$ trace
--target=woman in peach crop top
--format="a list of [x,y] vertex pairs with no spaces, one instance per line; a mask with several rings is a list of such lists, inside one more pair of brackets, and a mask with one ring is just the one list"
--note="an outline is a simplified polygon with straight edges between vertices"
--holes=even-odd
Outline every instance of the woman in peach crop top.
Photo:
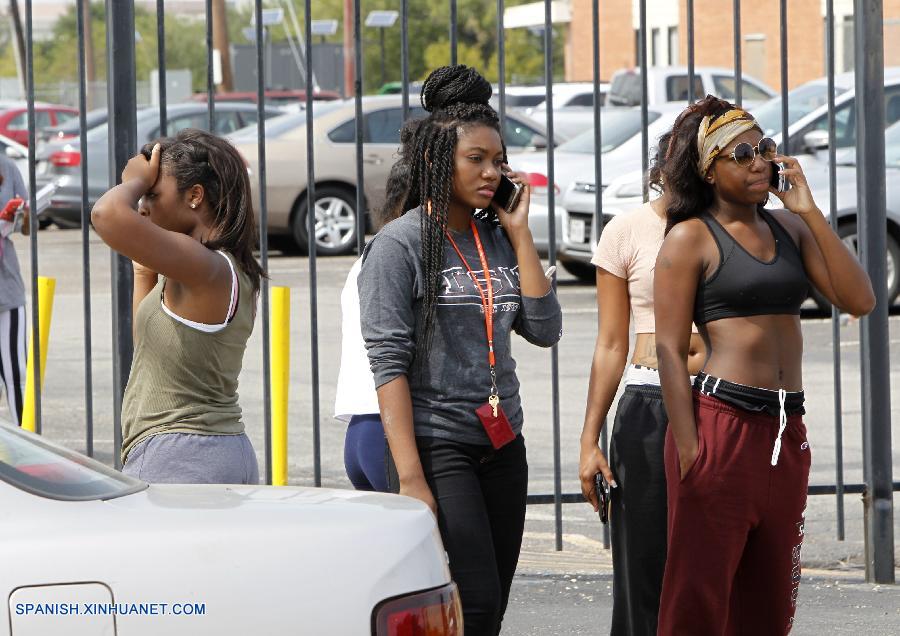
[[[667,420],[660,387],[656,352],[653,289],[654,268],[666,227],[665,206],[659,174],[670,132],[659,138],[658,151],[648,178],[660,198],[613,218],[603,230],[591,263],[597,266],[597,294],[599,327],[593,360],[581,444],[579,475],[586,500],[598,510],[593,477],[600,472],[611,487],[609,511],[614,571],[612,634],[655,635],[666,552],[666,487],[663,456]],[[598,445],[600,432],[624,373],[626,387],[617,406],[608,463]],[[703,344],[695,329],[687,364],[692,374],[701,368],[705,354]],[[636,336],[630,364],[626,373],[631,315]]]

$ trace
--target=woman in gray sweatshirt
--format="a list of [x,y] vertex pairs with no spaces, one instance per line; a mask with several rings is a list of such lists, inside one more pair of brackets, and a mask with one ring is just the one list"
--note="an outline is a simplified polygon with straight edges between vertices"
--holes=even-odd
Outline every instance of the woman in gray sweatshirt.
[[[561,336],[561,307],[544,273],[528,227],[529,190],[517,173],[508,170],[498,117],[488,103],[492,86],[473,69],[460,65],[436,69],[424,83],[421,100],[429,116],[406,124],[401,135],[401,161],[409,165],[404,178],[388,182],[388,197],[404,196],[408,212],[382,229],[365,249],[359,280],[362,331],[375,379],[381,413],[392,461],[391,480],[394,491],[423,500],[436,514],[453,577],[459,587],[467,635],[498,635],[518,557],[524,524],[528,469],[522,430],[523,417],[510,339],[513,330],[537,346],[553,346]],[[512,211],[497,210],[492,201],[503,173],[525,189]]]

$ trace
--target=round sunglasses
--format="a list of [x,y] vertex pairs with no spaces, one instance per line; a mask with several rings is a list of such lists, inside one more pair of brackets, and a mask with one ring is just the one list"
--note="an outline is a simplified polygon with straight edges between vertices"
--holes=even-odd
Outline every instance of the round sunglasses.
[[775,141],[767,137],[763,137],[755,147],[746,142],[742,142],[736,145],[733,151],[728,155],[740,166],[747,167],[751,165],[757,153],[763,160],[772,162],[777,153],[777,145]]

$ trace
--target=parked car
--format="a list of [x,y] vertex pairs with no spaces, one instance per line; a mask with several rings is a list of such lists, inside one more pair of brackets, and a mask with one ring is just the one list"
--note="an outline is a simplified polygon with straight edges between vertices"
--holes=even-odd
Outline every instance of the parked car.
[[0,595],[0,636],[23,634],[115,634],[119,636],[182,635],[308,634],[397,636],[397,625],[416,625],[424,635],[455,636],[463,634],[461,610],[433,513],[418,500],[394,495],[320,488],[225,485],[149,485],[16,427],[0,423],[0,508],[16,513],[0,515]]
[[[605,182],[641,165],[641,111],[635,108],[604,108],[601,112],[601,133],[603,178]],[[582,133],[556,148],[554,154],[554,169],[555,192],[560,195],[567,190],[570,183],[593,183],[595,179],[595,148],[593,114],[590,121],[585,123]],[[546,152],[523,152],[510,154],[509,161],[517,170],[530,173],[534,199],[545,199],[548,186]],[[651,147],[666,126],[671,127],[675,114],[665,114],[652,110],[648,112],[650,125],[648,129]]]
[[[788,126],[789,140],[788,152],[792,155],[812,155],[828,148],[828,113],[827,104],[823,104]],[[836,97],[834,116],[837,149],[856,147],[856,110],[855,87],[851,84],[845,91]],[[885,67],[884,74],[885,128],[900,120],[900,67]],[[784,149],[781,131],[771,137]]]
[[[347,254],[356,246],[356,190],[355,100],[339,101],[314,108],[313,116],[315,155],[316,237],[317,253],[324,255]],[[266,194],[269,232],[273,234],[290,234],[302,251],[307,245],[306,113],[296,113],[283,116],[266,124]],[[399,95],[367,96],[362,99],[363,116],[364,190],[367,209],[377,208],[384,200],[387,177],[399,147],[399,133],[402,123],[402,103]],[[510,112],[506,119],[504,138],[509,149],[543,148],[547,143],[543,127],[521,114]],[[252,127],[230,138],[250,164],[252,188],[257,192],[258,159],[257,130]],[[427,114],[416,102],[410,102],[410,117],[421,117]]]
[[[28,137],[28,106],[26,102],[5,102],[0,105],[0,133],[22,145],[27,147],[29,142]],[[78,115],[78,110],[67,106],[41,103],[34,103],[35,131],[51,126],[63,123]]]
[[[80,227],[81,209],[81,176],[82,154],[80,139],[76,137],[49,143],[44,146],[36,160],[36,183],[38,188],[55,181],[58,187],[45,214],[48,218],[61,227]],[[106,121],[89,130],[86,136],[88,147],[88,206],[92,207],[94,203],[109,187],[108,127]],[[223,103],[216,105],[216,133],[224,135],[256,123],[257,119],[257,105],[248,103]],[[171,135],[185,128],[208,129],[208,107],[201,103],[170,104],[167,109],[167,132]],[[144,144],[159,136],[159,110],[155,107],[139,110],[136,116],[138,144],[135,153]],[[275,107],[266,107],[266,118],[284,114]]]
[[[788,92],[788,128],[800,119],[827,104],[827,78],[822,77],[812,80],[797,87]],[[754,108],[752,113],[762,127],[764,134],[771,137],[782,132],[782,98],[779,94],[768,101]],[[854,88],[854,72],[846,72],[835,75],[834,82],[835,98]]]
[[[302,89],[265,89],[264,96],[266,105],[277,106],[295,105],[304,103],[306,99],[306,91]],[[217,92],[214,97],[216,103],[233,102],[256,103],[258,99],[258,93],[254,91],[240,91],[236,92]],[[337,100],[341,98],[340,94],[334,91],[324,90],[316,90],[313,94],[313,101],[326,101]],[[192,94],[191,100],[204,103],[208,101],[208,94],[204,92]]]
[[[652,107],[662,106],[666,104],[685,105],[688,99],[688,70],[685,66],[648,67],[647,87],[648,91],[648,105]],[[694,78],[694,95],[698,100],[709,93],[732,102],[736,99],[736,79],[732,68],[696,66]],[[613,106],[633,106],[640,105],[642,100],[642,85],[640,68],[630,68],[617,70],[611,78],[607,104]],[[744,107],[751,108],[766,101],[775,96],[775,92],[761,81],[747,74],[742,74],[742,98]]]
[[[554,108],[581,107],[594,107],[594,87],[592,82],[557,82],[552,85],[553,103]],[[546,87],[542,84],[538,85],[517,85],[505,86],[505,101],[507,108],[517,108],[525,110],[529,115],[538,110],[546,111]],[[601,107],[605,104],[610,85],[606,83],[600,83]],[[494,98],[498,100],[499,88],[494,86]]]
[[[39,149],[46,143],[78,137],[80,133],[80,117],[76,116],[61,123],[43,128],[38,131],[36,136]],[[99,108],[87,112],[85,116],[87,131],[108,121],[108,112],[106,108]]]

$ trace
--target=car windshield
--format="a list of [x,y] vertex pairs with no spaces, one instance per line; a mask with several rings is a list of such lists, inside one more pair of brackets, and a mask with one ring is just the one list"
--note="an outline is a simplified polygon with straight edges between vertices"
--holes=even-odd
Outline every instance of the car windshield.
[[49,442],[38,436],[4,424],[0,424],[0,480],[24,491],[46,498],[71,501],[109,499],[131,494],[147,487],[146,483],[123,474],[85,456]]
[[[641,114],[639,109],[608,109],[601,111],[601,153],[610,152],[641,131]],[[594,154],[595,150],[593,126],[569,141],[557,147],[559,151],[588,154]],[[651,110],[648,114],[648,123],[654,122],[661,115]]]
[[[788,122],[789,126],[827,102],[827,85],[818,83],[798,87],[788,93]],[[780,133],[782,128],[782,100],[780,96],[776,96],[753,110],[753,114],[762,127],[765,135],[771,136]],[[846,89],[835,87],[835,96],[842,94]]]

